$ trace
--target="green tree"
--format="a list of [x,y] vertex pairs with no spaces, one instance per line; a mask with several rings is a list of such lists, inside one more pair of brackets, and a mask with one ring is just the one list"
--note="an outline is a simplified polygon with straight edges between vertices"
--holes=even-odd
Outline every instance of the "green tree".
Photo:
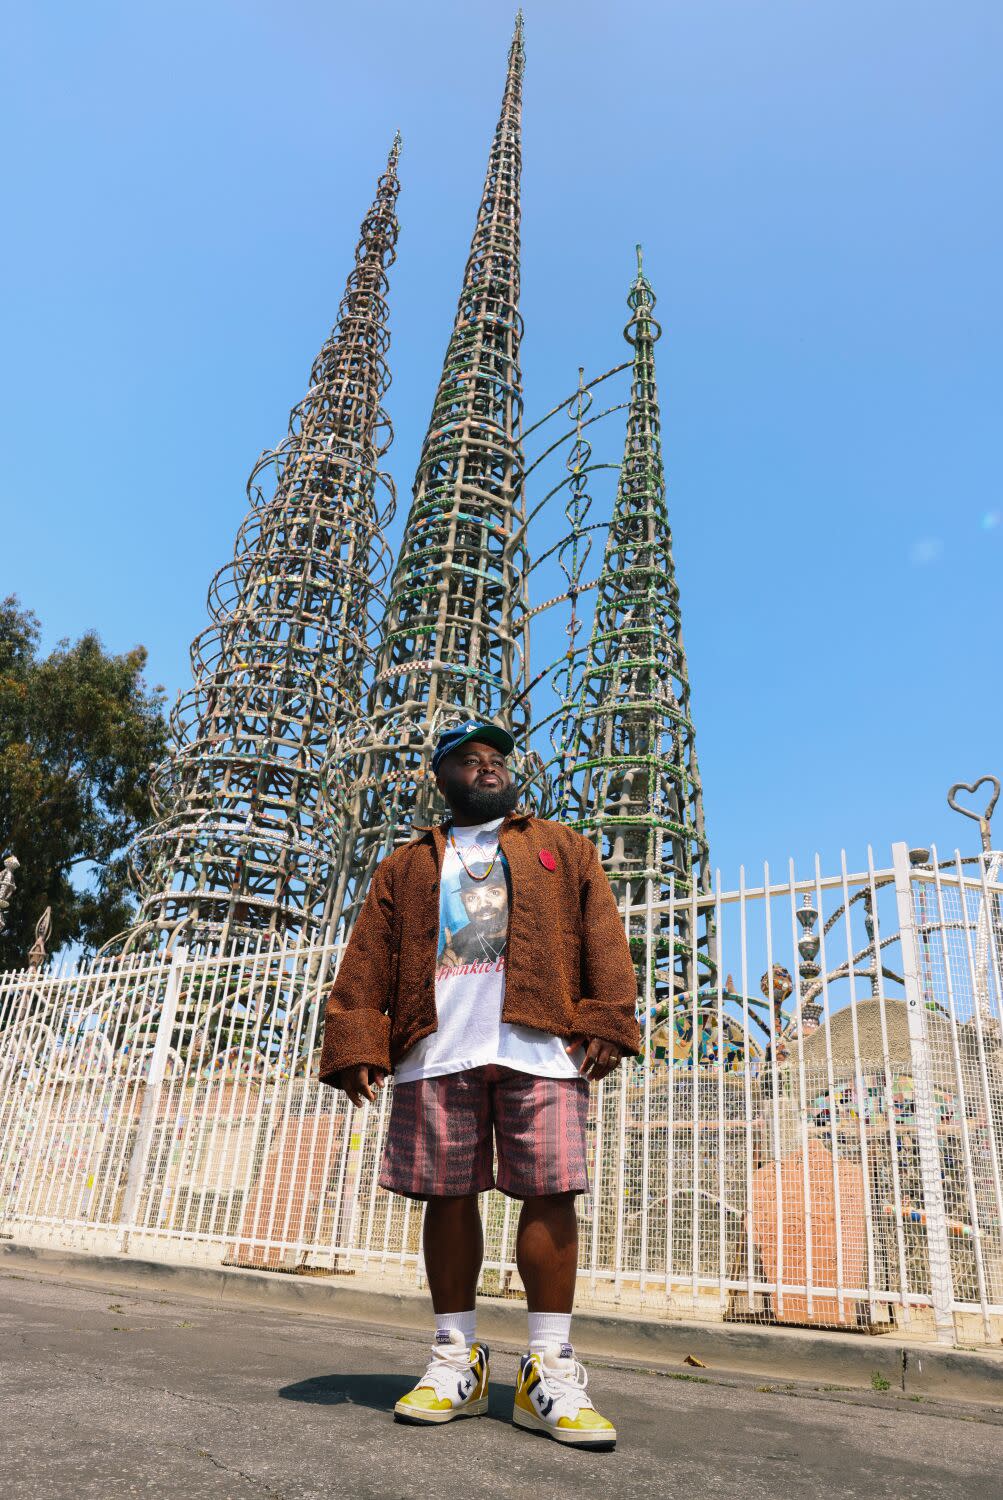
[[125,849],[132,836],[150,820],[149,775],[167,746],[162,689],[149,689],[142,676],[147,654],[141,646],[117,657],[106,653],[97,635],[90,631],[73,644],[62,640],[47,657],[38,656],[39,622],[11,596],[0,603],[0,859],[11,853],[20,861],[16,889],[0,940],[0,969],[24,966],[37,920],[46,906],[52,907],[52,950],[74,941],[90,952],[128,924],[134,905],[129,889]]

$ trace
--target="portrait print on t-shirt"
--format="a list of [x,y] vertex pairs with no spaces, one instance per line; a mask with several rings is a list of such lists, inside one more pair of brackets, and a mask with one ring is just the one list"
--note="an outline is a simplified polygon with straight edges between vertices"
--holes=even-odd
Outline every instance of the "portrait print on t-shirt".
[[474,862],[443,878],[441,889],[441,912],[437,978],[440,982],[461,973],[503,971],[509,911],[508,873],[504,857],[499,852],[493,863]]

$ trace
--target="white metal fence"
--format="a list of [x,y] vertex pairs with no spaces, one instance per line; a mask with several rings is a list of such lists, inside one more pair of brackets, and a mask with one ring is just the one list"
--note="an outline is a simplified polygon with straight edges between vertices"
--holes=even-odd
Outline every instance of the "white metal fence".
[[[652,1316],[700,1316],[877,1329],[891,1325],[940,1340],[998,1340],[1003,1322],[1003,1064],[1000,859],[927,861],[896,844],[891,867],[795,877],[794,869],[686,904],[712,910],[717,960],[665,1006],[676,906],[648,901],[623,912],[643,980],[644,1058],[594,1087],[589,1130],[591,1193],[582,1200],[580,1305],[616,1305]],[[420,1281],[421,1205],[386,1195],[376,1181],[391,1092],[359,1111],[316,1081],[320,994],[337,968],[337,947],[258,943],[218,957],[161,954],[101,960],[60,974],[26,971],[0,976],[0,1233],[29,1242],[100,1248],[197,1261]],[[485,1292],[520,1295],[514,1252],[517,1204],[485,1194]]]

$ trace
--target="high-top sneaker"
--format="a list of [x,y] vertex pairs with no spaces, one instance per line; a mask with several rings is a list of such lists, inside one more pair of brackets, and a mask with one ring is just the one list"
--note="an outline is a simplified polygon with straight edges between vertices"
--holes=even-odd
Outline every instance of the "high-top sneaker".
[[486,1413],[488,1408],[489,1352],[487,1346],[476,1342],[469,1349],[459,1331],[441,1329],[436,1335],[428,1368],[415,1387],[395,1403],[394,1412],[396,1421],[415,1424],[443,1423],[458,1417],[476,1416]]
[[548,1346],[542,1356],[531,1352],[520,1360],[512,1422],[522,1427],[543,1433],[566,1445],[599,1449],[615,1448],[617,1434],[614,1426],[597,1412],[586,1393],[588,1375],[569,1344]]

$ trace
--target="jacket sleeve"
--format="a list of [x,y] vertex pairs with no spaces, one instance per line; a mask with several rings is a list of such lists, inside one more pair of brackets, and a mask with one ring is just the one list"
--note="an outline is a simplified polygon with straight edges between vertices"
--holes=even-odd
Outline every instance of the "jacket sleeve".
[[585,1037],[613,1043],[624,1054],[639,1054],[641,1042],[637,1013],[638,982],[623,924],[613,893],[594,845],[584,838],[583,871],[581,890],[582,921],[581,996],[576,1013],[576,1029]]
[[320,1082],[336,1086],[336,1075],[341,1069],[363,1063],[390,1070],[389,1036],[390,1032],[389,1009],[392,1002],[395,959],[392,917],[393,903],[389,872],[384,861],[376,867],[363,906],[354,927],[325,1006],[324,1033],[319,1073]]

